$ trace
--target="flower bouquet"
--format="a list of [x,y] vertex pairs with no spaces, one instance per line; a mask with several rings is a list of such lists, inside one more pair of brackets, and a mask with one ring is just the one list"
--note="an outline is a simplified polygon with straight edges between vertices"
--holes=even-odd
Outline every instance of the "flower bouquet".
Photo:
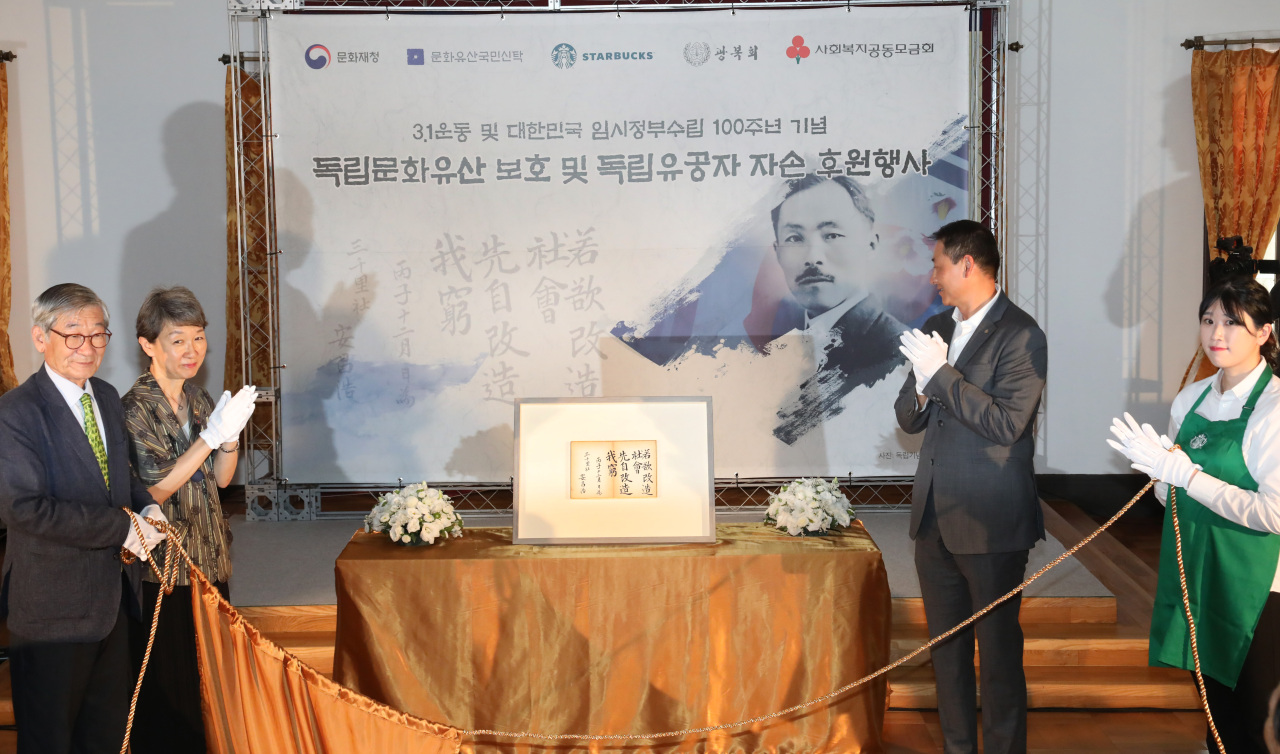
[[455,511],[448,496],[423,482],[411,484],[380,496],[377,503],[365,518],[365,532],[386,532],[394,543],[407,545],[431,545],[440,537],[462,537],[464,527],[462,519]]
[[765,522],[794,536],[826,533],[834,526],[847,527],[853,518],[852,504],[840,490],[836,480],[827,481],[816,478],[801,478],[782,486],[778,492],[769,496]]

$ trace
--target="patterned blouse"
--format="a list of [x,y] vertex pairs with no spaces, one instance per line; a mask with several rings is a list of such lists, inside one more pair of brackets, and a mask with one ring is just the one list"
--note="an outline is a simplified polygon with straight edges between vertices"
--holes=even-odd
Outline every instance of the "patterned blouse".
[[[134,470],[148,487],[154,486],[168,475],[181,455],[187,451],[203,429],[214,405],[207,391],[190,381],[183,383],[190,416],[190,440],[183,431],[165,395],[152,374],[148,372],[140,376],[133,386],[123,397],[126,424],[130,439],[130,455]],[[171,497],[162,503],[162,510],[170,522],[186,528],[184,547],[206,577],[215,582],[228,582],[232,571],[230,556],[230,528],[220,504],[214,469],[218,449],[214,449],[196,473]],[[190,584],[186,571],[183,567],[177,576],[179,585]],[[151,569],[145,569],[145,579],[157,581]]]

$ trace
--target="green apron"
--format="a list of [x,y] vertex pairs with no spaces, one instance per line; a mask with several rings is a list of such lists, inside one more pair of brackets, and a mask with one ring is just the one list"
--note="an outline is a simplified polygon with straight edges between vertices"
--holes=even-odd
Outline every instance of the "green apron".
[[[1250,529],[1225,519],[1196,501],[1180,487],[1176,497],[1188,594],[1197,632],[1197,646],[1203,672],[1233,689],[1253,638],[1254,630],[1270,591],[1280,553],[1280,536]],[[1238,418],[1213,423],[1195,412],[1213,386],[1207,387],[1183,420],[1176,442],[1208,474],[1231,485],[1254,492],[1259,487],[1244,463],[1242,444],[1247,424],[1258,399],[1272,377],[1271,368],[1265,367]],[[1162,538],[1160,565],[1150,633],[1149,660],[1150,665],[1195,669],[1180,586],[1171,506],[1167,506]]]

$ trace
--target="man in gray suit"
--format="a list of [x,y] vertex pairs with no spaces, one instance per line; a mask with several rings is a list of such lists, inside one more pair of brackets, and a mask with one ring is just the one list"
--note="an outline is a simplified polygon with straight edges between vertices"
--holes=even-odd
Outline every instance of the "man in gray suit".
[[118,393],[110,384],[94,377],[109,339],[107,307],[90,289],[74,284],[60,284],[43,292],[32,307],[34,344],[45,364],[23,384],[0,397],[0,517],[9,528],[0,598],[0,615],[7,614],[10,633],[10,668],[19,753],[118,752],[123,738],[131,693],[125,605],[127,590],[120,553],[122,545],[143,559],[165,536],[133,512],[164,520],[144,484],[131,473],[123,410]]
[[[936,232],[932,280],[944,304],[953,308],[929,319],[922,329],[902,334],[902,350],[913,366],[894,406],[899,423],[906,433],[925,433],[913,490],[910,533],[915,542],[915,558],[930,636],[940,635],[1017,586],[1024,577],[1029,550],[1045,533],[1034,477],[1034,421],[1047,376],[1046,338],[1031,316],[1012,304],[996,283],[1000,259],[994,236],[977,222],[962,220],[945,225]],[[932,649],[940,721],[947,753],[977,752],[974,627],[980,652],[984,749],[989,752],[1026,752],[1026,684],[1022,666],[1023,636],[1018,620],[1020,598],[1015,596],[975,624]]]

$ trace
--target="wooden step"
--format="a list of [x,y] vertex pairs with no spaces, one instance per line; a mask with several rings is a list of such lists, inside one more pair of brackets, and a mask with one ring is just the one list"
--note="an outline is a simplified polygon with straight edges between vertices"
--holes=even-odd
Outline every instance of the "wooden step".
[[330,632],[336,631],[336,605],[299,605],[297,606],[279,606],[237,607],[237,611],[260,631],[267,633]]
[[263,633],[265,637],[295,656],[300,660],[327,677],[332,678],[334,660],[335,632],[309,631],[307,632],[285,632]]
[[[1117,605],[1115,597],[1029,597],[1022,600],[1020,610],[1020,620],[1025,625],[1036,623],[1057,624],[1101,624],[1116,623]],[[921,598],[893,598],[892,603],[892,621],[894,626],[927,625]]]
[[[1036,708],[1132,709],[1137,708],[1191,710],[1200,708],[1199,698],[1189,673],[1179,669],[1140,667],[1070,667],[1032,666],[1025,668],[1028,688],[1028,707]],[[889,706],[896,709],[934,709],[938,705],[932,665],[927,665],[900,668],[890,673],[889,682],[890,693]]]
[[[1137,627],[1114,624],[1028,624],[1024,622],[1024,664],[1028,666],[1146,666],[1148,658],[1148,636],[1146,631]],[[927,642],[928,632],[924,626],[914,625],[899,626],[894,625],[891,638],[891,660],[895,660],[908,654]],[[926,651],[907,664],[912,666],[929,663],[929,656]]]
[[[1118,605],[1117,618],[1122,622],[1149,628],[1157,577],[1155,570],[1107,532],[1103,531],[1088,544],[1079,550],[1074,557],[1110,591],[1116,596]],[[1046,529],[1067,548],[1073,547],[1101,526],[1078,507],[1069,502],[1051,499],[1042,502]]]
[[10,726],[15,724],[15,720],[12,699],[12,688],[10,674],[10,664],[7,660],[0,664],[0,725]]
[[[1116,618],[1116,601],[1114,597],[1029,597],[1022,600],[1020,619],[1025,623],[1114,623]],[[336,605],[237,607],[238,612],[263,632],[336,631]],[[892,603],[892,617],[894,625],[925,624],[923,605],[921,598],[893,598]]]

